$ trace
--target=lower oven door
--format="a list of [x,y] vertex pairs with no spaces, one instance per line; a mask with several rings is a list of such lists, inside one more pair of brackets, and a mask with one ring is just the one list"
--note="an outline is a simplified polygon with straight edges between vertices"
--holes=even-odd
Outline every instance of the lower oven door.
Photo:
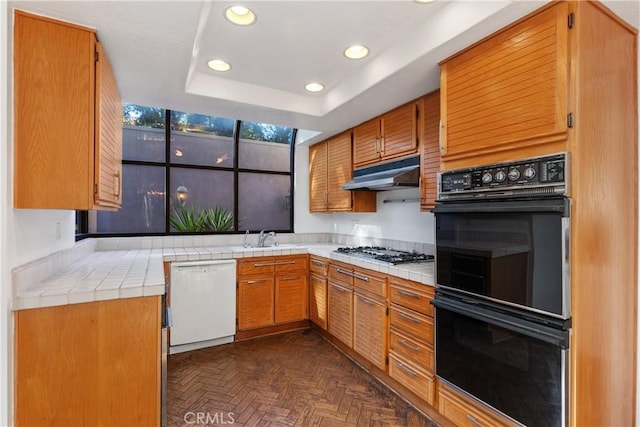
[[569,332],[558,319],[529,318],[529,313],[523,311],[523,316],[515,316],[510,312],[484,305],[481,300],[449,296],[438,293],[432,303],[435,307],[436,375],[442,380],[465,393],[474,397],[510,418],[529,427],[567,426]]

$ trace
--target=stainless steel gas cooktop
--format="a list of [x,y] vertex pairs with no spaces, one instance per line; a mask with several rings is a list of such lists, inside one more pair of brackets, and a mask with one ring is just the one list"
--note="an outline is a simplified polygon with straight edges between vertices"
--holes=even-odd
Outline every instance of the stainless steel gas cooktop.
[[356,247],[341,247],[335,250],[336,253],[352,256],[365,259],[375,260],[391,264],[414,263],[418,262],[433,261],[434,256],[420,253],[413,251],[403,251],[377,246],[360,246]]

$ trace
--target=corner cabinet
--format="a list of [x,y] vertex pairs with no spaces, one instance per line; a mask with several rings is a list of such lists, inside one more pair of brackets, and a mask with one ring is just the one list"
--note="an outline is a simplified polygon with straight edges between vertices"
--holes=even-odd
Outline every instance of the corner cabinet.
[[15,311],[15,382],[14,421],[16,426],[88,425],[143,426],[160,425],[161,361],[161,296],[146,297],[112,300]]
[[378,162],[416,153],[418,149],[417,119],[419,111],[417,102],[411,102],[388,112],[379,117],[368,121],[354,128],[354,151],[353,162],[355,169]]
[[352,177],[352,150],[351,131],[347,131],[320,143],[314,145],[309,148],[310,187],[309,200],[309,209],[311,213],[320,212],[376,212],[376,192],[358,191],[346,191],[341,189]]
[[569,117],[569,33],[572,19],[567,2],[560,2],[514,24],[459,53],[441,63],[441,111],[442,117],[441,152],[444,170],[517,158],[522,158],[563,151],[567,133]]
[[90,210],[95,209],[115,210],[121,205],[122,155],[122,107],[116,81],[108,59],[96,37],[94,30],[16,10],[14,25],[14,99],[15,106],[14,139],[14,207],[22,208]]
[[258,257],[245,259],[238,261],[237,308],[237,330],[242,331],[305,320],[308,319],[308,255],[292,255],[273,257]]

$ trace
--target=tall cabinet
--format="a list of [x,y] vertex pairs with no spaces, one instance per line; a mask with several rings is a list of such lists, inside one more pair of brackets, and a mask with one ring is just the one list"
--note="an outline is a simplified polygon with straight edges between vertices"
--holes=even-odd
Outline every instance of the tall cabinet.
[[14,208],[67,209],[117,209],[121,204],[122,168],[122,108],[116,81],[108,59],[93,30],[76,25],[22,12],[16,10],[14,25],[14,101],[15,105],[14,140]]
[[569,194],[571,198],[570,257],[572,336],[570,351],[570,422],[572,426],[595,425],[633,425],[635,421],[637,290],[637,31],[615,16],[601,3],[589,1],[563,1],[550,4],[444,61],[441,65],[441,170],[563,152],[569,152]]

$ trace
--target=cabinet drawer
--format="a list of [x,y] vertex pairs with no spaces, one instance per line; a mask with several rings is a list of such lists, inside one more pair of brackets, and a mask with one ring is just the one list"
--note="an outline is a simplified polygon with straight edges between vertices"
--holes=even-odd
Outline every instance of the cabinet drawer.
[[355,268],[353,272],[353,283],[356,288],[362,289],[376,295],[386,298],[388,293],[387,290],[387,278],[383,275],[375,274],[368,270],[360,269]]
[[312,256],[309,259],[309,271],[316,274],[320,276],[326,276],[328,273],[328,262],[326,259]]
[[276,257],[274,260],[276,272],[283,272],[301,270],[307,270],[308,260],[308,255],[301,255],[299,256]]
[[353,268],[347,265],[331,263],[329,266],[329,281],[351,288],[354,286]]
[[433,345],[433,336],[434,331],[433,326],[433,319],[415,312],[403,309],[400,307],[391,305],[390,314],[390,325],[395,328],[424,342],[425,343]]
[[275,272],[275,259],[272,257],[258,257],[256,258],[252,258],[247,260],[239,261],[237,265],[237,276],[255,275],[259,275],[273,273]]
[[429,404],[433,405],[434,401],[435,387],[435,380],[433,375],[418,368],[409,362],[390,353],[389,358],[389,375],[394,379],[406,387]]
[[391,352],[396,353],[409,361],[418,365],[430,372],[434,372],[434,356],[433,347],[411,338],[410,336],[403,334],[397,330],[391,329],[390,334],[390,341],[389,348]]
[[442,384],[439,388],[438,408],[439,412],[458,426],[465,427],[476,427],[483,426],[487,427],[512,426],[514,425],[501,417],[497,414],[493,413],[487,408],[483,408],[464,397],[454,392]]
[[433,289],[429,286],[394,278],[392,278],[389,283],[390,291],[390,301],[394,303],[418,312],[428,316],[433,316],[433,307],[430,303],[434,295]]

